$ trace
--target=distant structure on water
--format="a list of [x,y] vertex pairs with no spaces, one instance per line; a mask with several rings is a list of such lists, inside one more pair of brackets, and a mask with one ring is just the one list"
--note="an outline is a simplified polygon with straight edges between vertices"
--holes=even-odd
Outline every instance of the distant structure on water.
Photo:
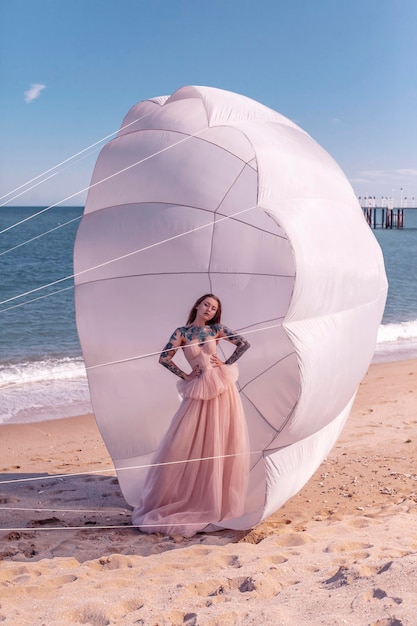
[[417,209],[415,198],[409,199],[403,196],[401,189],[401,198],[399,204],[396,203],[393,197],[382,197],[379,202],[375,196],[367,196],[358,198],[366,220],[372,228],[400,229],[404,227],[404,211],[408,209]]

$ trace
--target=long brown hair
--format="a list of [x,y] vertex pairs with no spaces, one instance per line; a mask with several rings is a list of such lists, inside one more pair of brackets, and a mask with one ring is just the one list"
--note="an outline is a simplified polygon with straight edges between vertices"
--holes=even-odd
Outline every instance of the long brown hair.
[[217,310],[213,318],[207,322],[207,325],[212,325],[220,323],[222,310],[221,300],[216,296],[212,294],[205,294],[198,299],[193,306],[190,311],[186,325],[190,325],[195,320],[196,316],[196,310],[199,305],[207,298],[211,298],[216,300],[218,304]]

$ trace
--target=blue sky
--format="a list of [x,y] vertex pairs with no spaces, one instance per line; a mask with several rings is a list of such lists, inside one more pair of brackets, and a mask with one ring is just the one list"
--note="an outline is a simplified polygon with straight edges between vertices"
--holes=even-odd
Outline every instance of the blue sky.
[[[157,95],[166,95],[187,84],[208,85],[242,93],[261,102],[294,120],[333,156],[346,173],[358,196],[371,195],[417,198],[417,0],[147,0],[0,0],[0,136],[0,197],[118,129],[126,112],[138,101]],[[45,205],[61,201],[88,186],[100,146],[87,156],[70,161],[60,173],[20,197],[6,196],[0,203]],[[85,192],[68,200],[64,204],[81,205],[86,197]]]

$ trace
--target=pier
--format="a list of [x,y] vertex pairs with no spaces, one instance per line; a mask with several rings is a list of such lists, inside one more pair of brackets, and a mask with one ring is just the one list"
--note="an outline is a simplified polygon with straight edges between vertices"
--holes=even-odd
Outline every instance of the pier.
[[[416,210],[417,206],[407,206],[407,199],[398,206],[394,206],[393,200],[387,199],[378,206],[375,198],[359,198],[365,218],[370,227],[374,229],[378,228],[389,229],[401,229],[404,227],[405,213],[409,210]],[[413,203],[414,205],[414,198],[412,198]]]

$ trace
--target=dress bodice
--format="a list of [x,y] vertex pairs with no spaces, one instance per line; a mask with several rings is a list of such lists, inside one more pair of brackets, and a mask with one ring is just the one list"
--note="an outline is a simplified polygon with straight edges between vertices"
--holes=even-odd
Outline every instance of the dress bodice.
[[213,367],[211,363],[210,358],[212,355],[217,353],[217,345],[215,340],[208,340],[201,344],[197,340],[190,342],[183,346],[183,350],[185,357],[192,368],[196,365],[200,366],[203,372]]
[[198,339],[188,342],[183,347],[183,352],[191,368],[199,365],[201,369],[201,376],[194,378],[190,381],[180,380],[177,383],[177,387],[182,397],[188,397],[196,399],[206,400],[214,397],[224,392],[227,387],[236,383],[238,376],[238,369],[236,364],[217,366],[213,366],[210,359],[212,355],[217,353],[217,343],[214,339],[208,338],[203,343],[199,343]]

